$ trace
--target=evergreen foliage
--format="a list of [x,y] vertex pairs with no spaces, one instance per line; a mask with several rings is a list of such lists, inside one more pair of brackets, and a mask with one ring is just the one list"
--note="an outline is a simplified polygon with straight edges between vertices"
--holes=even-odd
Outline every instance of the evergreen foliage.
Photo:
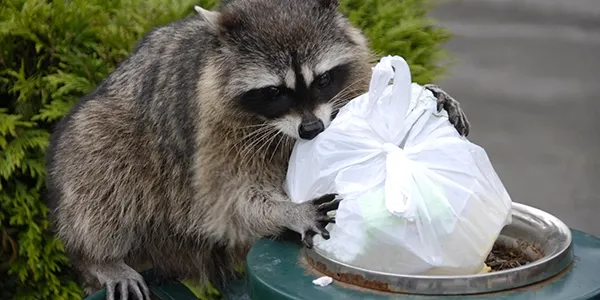
[[[48,210],[43,200],[45,173],[45,152],[52,127],[72,106],[78,98],[89,92],[131,52],[136,42],[151,28],[183,17],[193,12],[193,4],[211,9],[219,0],[4,0],[0,8],[0,262],[0,299],[81,299],[82,292],[69,268],[69,263],[61,243],[49,233]],[[450,37],[444,30],[433,26],[424,16],[428,9],[424,0],[341,0],[341,10],[366,33],[378,55],[397,54],[404,56],[411,66],[414,81],[421,83],[431,82],[441,74],[443,67],[437,65],[444,54],[440,45]],[[211,299],[219,295],[211,288],[197,292]]]

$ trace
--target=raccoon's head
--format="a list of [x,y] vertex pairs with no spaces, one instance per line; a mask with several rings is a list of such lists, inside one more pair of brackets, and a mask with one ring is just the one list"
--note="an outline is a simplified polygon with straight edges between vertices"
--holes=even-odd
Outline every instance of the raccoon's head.
[[350,99],[367,91],[371,67],[370,63],[371,55],[365,37],[337,11],[337,0],[231,0],[218,11],[208,11],[196,8],[201,15],[211,24],[217,38],[221,62],[219,76],[228,99],[232,99],[231,108],[260,122],[270,123],[283,133],[297,139],[313,139],[329,125],[337,110]]

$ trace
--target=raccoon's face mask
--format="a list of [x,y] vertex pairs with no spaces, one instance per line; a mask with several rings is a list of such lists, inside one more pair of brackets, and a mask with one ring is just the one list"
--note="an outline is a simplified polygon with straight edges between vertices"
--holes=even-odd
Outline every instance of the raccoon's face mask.
[[230,93],[235,95],[235,107],[277,128],[280,132],[297,139],[312,139],[326,129],[339,108],[352,98],[365,91],[369,85],[356,80],[368,78],[365,74],[370,71],[370,65],[365,61],[368,50],[366,39],[336,11],[337,1],[331,0],[257,0],[251,1],[237,0],[217,12],[201,12],[213,25],[228,61],[226,82]]
[[304,73],[299,63],[292,62],[289,68],[288,73],[282,84],[273,84],[249,90],[241,94],[237,102],[242,109],[257,115],[262,119],[273,124],[277,129],[291,137],[310,140],[326,129],[341,105],[345,104],[348,96],[344,91],[350,91],[348,81],[351,65],[347,64],[337,65],[314,75],[306,67]]

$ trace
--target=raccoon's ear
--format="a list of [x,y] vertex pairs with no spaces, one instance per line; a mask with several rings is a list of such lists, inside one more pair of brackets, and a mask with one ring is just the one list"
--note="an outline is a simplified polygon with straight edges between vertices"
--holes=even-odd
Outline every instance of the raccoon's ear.
[[330,9],[337,9],[339,5],[339,1],[337,0],[317,0],[322,7]]
[[221,33],[226,32],[233,31],[242,27],[243,25],[241,17],[237,14],[233,14],[230,12],[225,12],[220,15],[219,14],[218,22],[216,23]]
[[194,6],[194,8],[199,15],[207,22],[213,27],[216,28],[217,26],[219,16],[219,12],[211,11],[205,9],[199,6]]

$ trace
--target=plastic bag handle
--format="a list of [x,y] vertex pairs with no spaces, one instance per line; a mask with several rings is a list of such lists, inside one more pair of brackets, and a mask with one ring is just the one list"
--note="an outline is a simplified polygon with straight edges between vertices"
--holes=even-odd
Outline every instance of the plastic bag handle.
[[[411,95],[411,76],[408,64],[402,57],[396,56],[386,56],[381,59],[380,63],[373,68],[373,73],[370,84],[368,105],[366,113],[363,117],[376,133],[386,142],[397,144],[399,140],[404,134],[404,120],[407,113]],[[389,85],[390,80],[393,80],[391,94],[384,95],[385,90]]]

